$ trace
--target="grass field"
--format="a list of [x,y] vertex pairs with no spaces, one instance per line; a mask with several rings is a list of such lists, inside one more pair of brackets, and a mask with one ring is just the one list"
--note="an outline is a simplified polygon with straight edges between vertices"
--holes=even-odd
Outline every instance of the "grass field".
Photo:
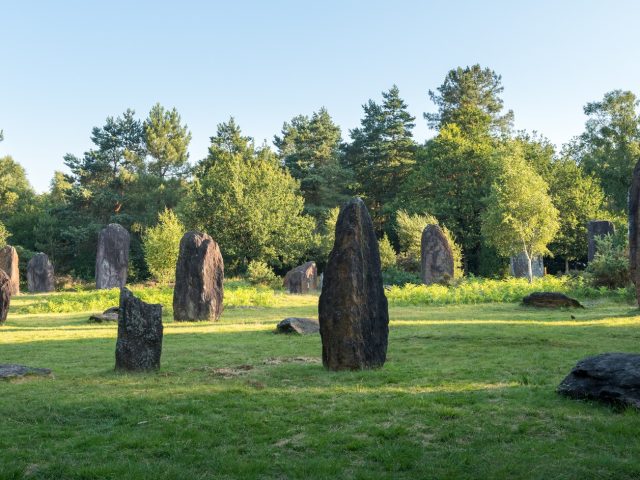
[[320,338],[273,335],[274,323],[287,316],[316,316],[317,297],[281,295],[275,307],[228,307],[219,323],[174,323],[166,316],[162,368],[158,374],[117,374],[113,372],[116,326],[87,324],[87,313],[23,313],[43,297],[23,295],[12,300],[14,312],[0,331],[0,363],[18,363],[54,369],[55,378],[0,383],[0,478],[110,479],[309,478],[407,479],[426,478],[537,478],[541,479],[640,478],[640,413],[561,398],[553,390],[579,358],[604,351],[640,351],[640,313],[629,304],[593,299],[585,311],[534,311],[513,303],[439,306],[392,306],[388,361],[382,370],[338,373],[323,370],[320,360]]

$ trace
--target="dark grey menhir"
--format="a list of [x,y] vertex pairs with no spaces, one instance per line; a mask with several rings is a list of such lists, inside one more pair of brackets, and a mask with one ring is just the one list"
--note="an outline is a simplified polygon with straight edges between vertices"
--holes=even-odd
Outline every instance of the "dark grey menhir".
[[319,320],[322,343],[322,355],[324,367],[333,370],[355,370],[380,367],[385,363],[388,339],[388,306],[383,287],[379,250],[372,222],[366,207],[361,199],[355,197],[343,207],[337,220],[334,245],[329,257],[324,274],[323,284],[319,302]]
[[636,291],[636,299],[640,305],[640,211],[640,159],[635,166],[633,172],[631,185],[628,196],[629,208],[628,224],[629,244],[630,270],[631,279],[635,285]]
[[95,267],[96,289],[102,289],[121,288],[125,286],[127,281],[130,243],[130,234],[125,228],[118,224],[110,224],[99,233]]
[[44,253],[36,253],[27,264],[27,283],[29,292],[49,292],[53,291],[55,287],[54,268],[48,256]]
[[601,220],[588,221],[587,228],[588,252],[588,262],[591,262],[594,258],[597,251],[596,240],[597,237],[602,237],[615,234],[615,228],[612,222]]
[[11,281],[8,275],[2,270],[0,270],[0,326],[6,321],[9,309],[12,294]]
[[557,389],[558,393],[577,399],[590,399],[616,405],[640,408],[640,355],[625,353],[605,353],[599,355],[588,357],[579,361],[566,378],[562,381]]
[[115,370],[139,371],[159,369],[162,349],[163,330],[162,317],[162,305],[148,304],[137,298],[127,288],[122,288],[120,294],[120,300],[118,324],[118,334],[115,353],[116,361]]

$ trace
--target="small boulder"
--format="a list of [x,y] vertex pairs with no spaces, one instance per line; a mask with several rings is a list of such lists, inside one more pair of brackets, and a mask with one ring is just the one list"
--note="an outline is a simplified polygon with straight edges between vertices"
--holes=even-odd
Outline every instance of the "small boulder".
[[284,286],[288,289],[290,293],[294,293],[298,294],[307,293],[311,290],[318,290],[318,279],[316,263],[312,261],[309,261],[287,272],[284,279]]
[[118,324],[118,332],[115,355],[116,359],[115,370],[142,371],[159,369],[162,349],[163,332],[162,317],[162,305],[148,304],[137,298],[127,288],[121,288]]
[[523,298],[523,305],[542,308],[562,308],[566,307],[575,308],[585,308],[580,302],[561,293],[557,292],[535,292]]
[[48,256],[44,253],[36,253],[27,264],[27,279],[28,291],[33,293],[40,292],[49,292],[53,291],[55,287],[54,268]]
[[30,376],[42,376],[47,377],[52,376],[52,372],[50,369],[42,368],[37,368],[16,364],[0,364],[0,379],[5,380],[10,380],[19,379]]
[[7,317],[10,304],[11,296],[11,282],[8,275],[4,271],[0,270],[0,326],[5,322]]
[[316,320],[311,318],[293,317],[289,317],[278,323],[276,329],[276,333],[296,333],[302,335],[306,335],[319,333],[319,322]]
[[97,323],[116,322],[118,321],[119,313],[119,307],[111,307],[103,312],[102,314],[95,314],[89,317],[89,323]]
[[631,406],[640,409],[640,355],[624,353],[605,353],[580,360],[558,387],[557,392],[574,399],[590,399],[620,406]]
[[0,249],[0,269],[6,273],[10,280],[10,285],[11,295],[17,295],[20,293],[19,276],[19,258],[16,249],[13,247],[8,245]]

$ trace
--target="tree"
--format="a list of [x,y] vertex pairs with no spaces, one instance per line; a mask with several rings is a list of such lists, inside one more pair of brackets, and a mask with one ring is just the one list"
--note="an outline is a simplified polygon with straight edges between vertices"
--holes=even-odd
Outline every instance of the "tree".
[[0,219],[5,221],[12,215],[32,202],[35,194],[27,178],[24,168],[10,156],[0,157]]
[[179,252],[179,247],[180,241],[185,231],[184,227],[174,212],[168,209],[166,209],[158,215],[158,223],[154,226],[146,229],[143,235],[143,244],[145,259],[151,274],[159,283],[169,283],[175,280],[175,270]]
[[380,105],[371,100],[363,106],[365,116],[361,121],[361,126],[350,131],[352,143],[344,146],[346,163],[353,170],[357,184],[357,192],[366,202],[378,231],[381,232],[388,221],[391,211],[391,203],[395,198],[401,186],[412,170],[415,163],[416,146],[412,133],[415,118],[408,113],[406,104],[400,97],[398,87],[394,85],[388,92],[383,92],[383,101]]
[[378,242],[380,255],[381,265],[382,270],[387,270],[396,266],[396,253],[386,233]]
[[636,110],[639,103],[635,95],[629,91],[615,90],[604,95],[603,101],[588,103],[583,110],[588,117],[584,133],[577,138],[569,148],[569,152],[584,169],[587,174],[593,174],[599,179],[609,204],[614,210],[627,212],[627,193],[630,185],[633,169],[640,155],[640,117]]
[[442,85],[437,88],[437,92],[429,90],[429,96],[439,110],[435,113],[425,113],[424,116],[430,127],[439,130],[448,125],[454,124],[458,126],[463,135],[469,136],[486,135],[503,136],[509,132],[513,119],[513,112],[509,111],[502,115],[503,102],[500,96],[503,91],[501,76],[492,71],[477,64],[466,68],[459,67],[449,71]]
[[333,248],[335,240],[335,229],[340,211],[340,207],[334,207],[326,213],[323,226],[321,230],[320,251],[323,261],[318,263],[323,263],[327,260],[330,253]]
[[10,234],[3,223],[0,222],[0,248],[1,248],[7,245],[7,241],[10,236]]
[[188,172],[188,147],[191,140],[191,135],[186,125],[181,125],[181,117],[174,107],[170,112],[157,103],[152,108],[147,119],[144,123],[144,132],[147,151],[153,160],[148,165],[148,170],[154,175],[164,180],[167,176],[182,177]]
[[501,255],[512,256],[523,252],[527,258],[529,283],[533,281],[532,264],[532,257],[549,253],[547,246],[553,239],[559,227],[558,210],[553,206],[546,182],[524,159],[521,149],[514,147],[509,160],[504,163],[502,172],[491,188],[487,209],[482,216],[482,232],[489,243],[494,246]]
[[252,139],[244,136],[232,117],[229,122],[220,124],[216,135],[212,137],[208,157],[199,163],[195,170],[193,183],[188,197],[181,208],[190,225],[210,233],[219,244],[229,270],[237,272],[244,271],[250,260],[263,261],[277,268],[290,266],[302,259],[315,241],[313,218],[303,214],[304,201],[299,192],[299,184],[287,171],[282,168],[273,152],[266,147],[256,149]]
[[325,108],[321,108],[318,112],[314,112],[311,117],[300,115],[293,118],[290,122],[283,125],[281,137],[274,136],[274,143],[278,151],[278,156],[294,178],[300,181],[300,188],[305,200],[305,211],[319,220],[330,209],[344,202],[347,198],[347,187],[351,177],[350,173],[341,163],[340,155],[341,133],[340,129],[333,121]]

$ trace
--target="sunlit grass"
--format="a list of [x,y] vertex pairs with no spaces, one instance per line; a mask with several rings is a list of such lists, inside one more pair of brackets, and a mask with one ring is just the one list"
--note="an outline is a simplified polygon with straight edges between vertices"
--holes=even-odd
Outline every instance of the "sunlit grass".
[[162,367],[158,374],[118,374],[113,371],[117,326],[87,324],[89,312],[27,313],[23,307],[31,302],[60,294],[16,297],[7,323],[0,330],[0,361],[52,368],[56,378],[15,383],[0,382],[0,478],[409,478],[638,478],[640,474],[640,415],[634,411],[619,411],[603,406],[560,398],[553,390],[579,358],[604,351],[637,351],[640,344],[640,312],[628,303],[603,299],[586,300],[586,310],[539,311],[512,303],[436,306],[392,306],[388,360],[380,371],[329,372],[322,369],[320,336],[305,337],[273,335],[275,324],[285,316],[317,316],[317,295],[297,296],[276,293],[277,305],[226,308],[219,323],[173,323],[170,309],[165,307]]

